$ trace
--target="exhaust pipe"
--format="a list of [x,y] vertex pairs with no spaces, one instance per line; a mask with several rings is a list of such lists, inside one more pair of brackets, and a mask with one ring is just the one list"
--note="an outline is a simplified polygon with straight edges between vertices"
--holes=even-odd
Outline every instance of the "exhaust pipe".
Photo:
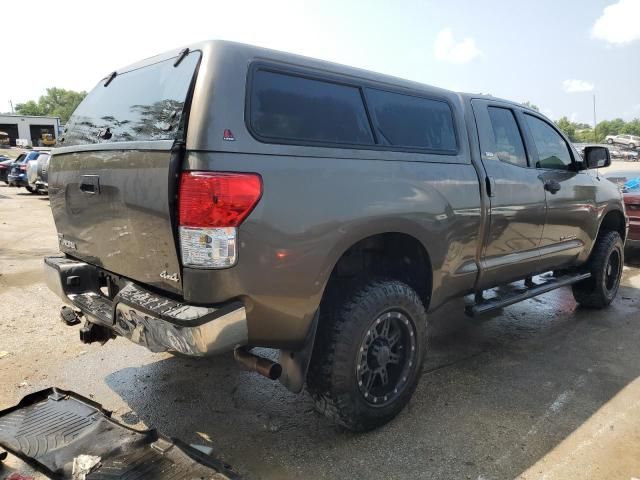
[[234,351],[234,359],[248,369],[256,372],[263,376],[272,380],[278,380],[282,373],[282,366],[278,363],[266,358],[254,354],[250,352],[244,347],[237,347]]

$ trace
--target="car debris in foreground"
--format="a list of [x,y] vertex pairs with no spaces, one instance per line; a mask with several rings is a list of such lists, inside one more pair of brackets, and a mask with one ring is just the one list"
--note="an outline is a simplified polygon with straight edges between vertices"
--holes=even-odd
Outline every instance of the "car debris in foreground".
[[231,480],[240,478],[230,467],[199,449],[163,435],[155,430],[135,430],[112,419],[111,413],[94,402],[75,393],[55,388],[50,388],[25,396],[18,404],[0,412],[0,448],[5,449],[52,479],[94,480],[144,478],[157,480],[170,479],[183,480],[202,479]]

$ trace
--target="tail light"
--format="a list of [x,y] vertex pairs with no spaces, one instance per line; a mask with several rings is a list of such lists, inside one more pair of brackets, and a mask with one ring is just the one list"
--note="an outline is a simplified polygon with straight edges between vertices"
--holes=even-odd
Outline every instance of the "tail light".
[[261,198],[262,192],[262,181],[259,175],[250,173],[202,172],[189,171],[182,173],[179,186],[178,211],[179,234],[183,266],[199,268],[225,268],[235,265],[237,258],[237,228],[251,212]]
[[19,168],[19,170],[24,171],[28,170],[27,169],[27,165],[20,165]]

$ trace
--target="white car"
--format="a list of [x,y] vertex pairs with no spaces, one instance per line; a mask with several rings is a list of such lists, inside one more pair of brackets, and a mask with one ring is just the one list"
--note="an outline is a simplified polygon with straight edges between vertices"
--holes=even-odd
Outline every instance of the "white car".
[[626,146],[632,149],[640,146],[640,137],[632,135],[626,134],[619,135],[610,135],[606,136],[606,142],[609,144],[617,144]]
[[36,160],[32,160],[27,163],[27,180],[32,190],[32,193],[43,193],[48,190],[47,173],[50,157],[50,153],[42,153]]

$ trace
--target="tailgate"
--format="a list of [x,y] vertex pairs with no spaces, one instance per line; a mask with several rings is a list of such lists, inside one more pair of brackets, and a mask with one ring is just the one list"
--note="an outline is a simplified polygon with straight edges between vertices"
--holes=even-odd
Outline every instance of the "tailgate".
[[177,185],[176,175],[182,159],[181,142],[184,138],[189,96],[200,57],[199,51],[152,59],[112,74],[100,82],[78,107],[69,121],[49,166],[49,188],[52,210],[57,229],[61,251],[116,274],[178,293],[182,291],[180,264],[175,238],[174,202]]

